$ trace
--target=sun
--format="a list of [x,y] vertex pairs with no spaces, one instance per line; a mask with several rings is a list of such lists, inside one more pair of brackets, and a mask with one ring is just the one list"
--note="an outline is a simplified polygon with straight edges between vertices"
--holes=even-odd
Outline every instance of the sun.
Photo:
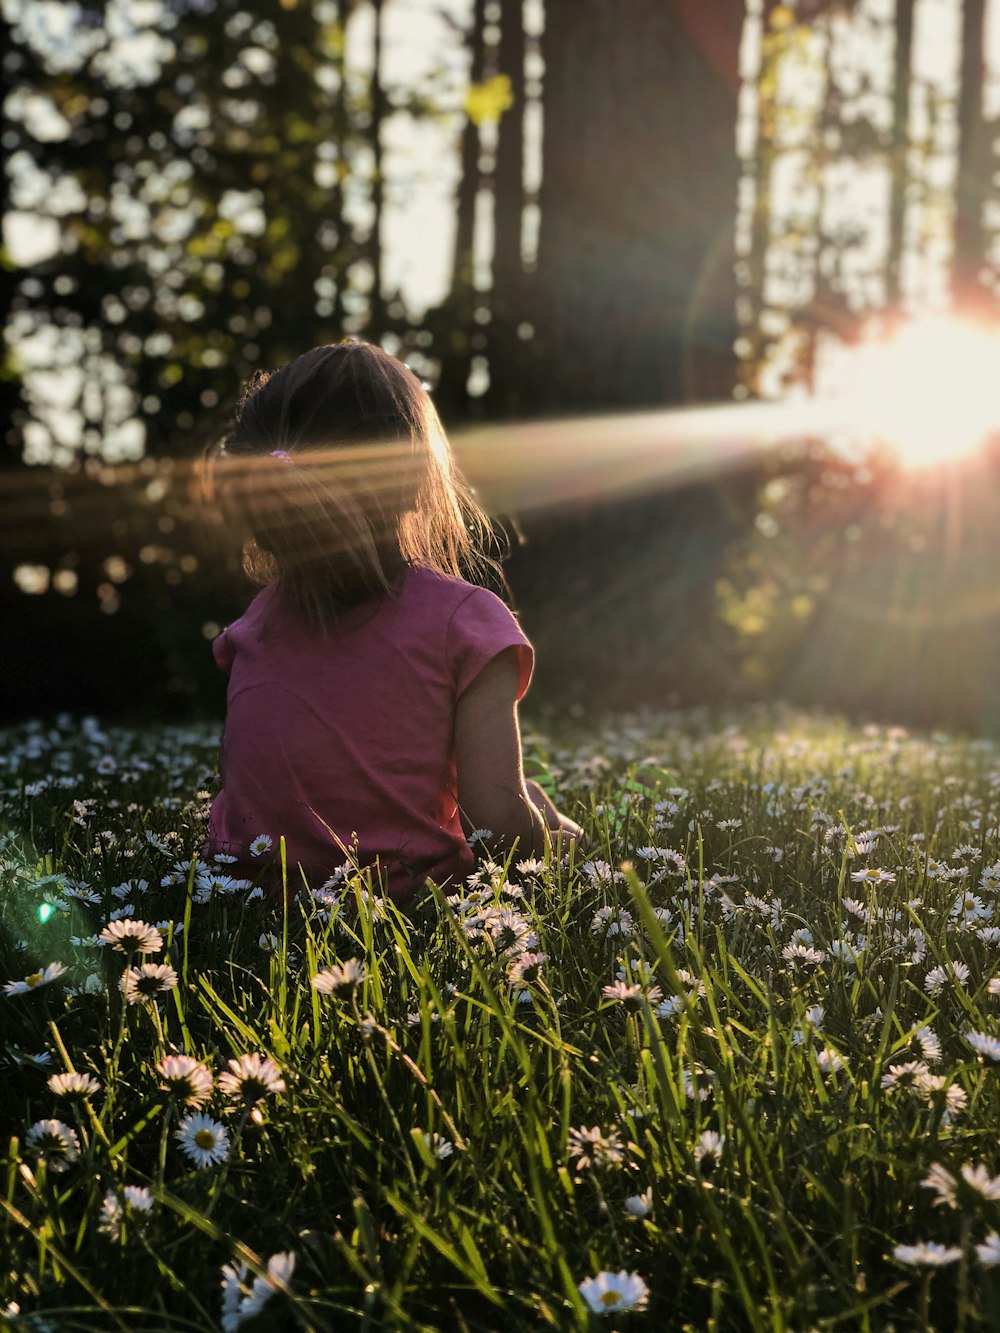
[[835,393],[835,413],[840,423],[853,433],[884,443],[896,451],[903,466],[917,468],[937,465],[972,454],[990,434],[1000,429],[1000,334],[954,318],[926,318],[903,326],[891,339],[851,349],[844,356]]

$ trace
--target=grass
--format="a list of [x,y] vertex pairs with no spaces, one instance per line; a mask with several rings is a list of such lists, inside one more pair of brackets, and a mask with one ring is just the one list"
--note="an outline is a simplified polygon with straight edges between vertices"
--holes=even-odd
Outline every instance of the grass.
[[[355,872],[289,903],[253,898],[198,862],[219,736],[207,727],[133,731],[65,717],[3,735],[0,981],[34,983],[2,998],[2,1127],[10,1136],[0,1175],[0,1304],[11,1326],[39,1330],[389,1329],[964,1330],[1000,1327],[1000,1283],[987,1238],[1000,1230],[1000,1042],[994,976],[1000,972],[1000,748],[984,742],[849,725],[835,718],[764,709],[725,716],[644,713],[525,737],[529,769],[584,826],[591,842],[585,863],[482,865],[479,882],[448,898],[437,888],[405,915]],[[214,1164],[198,1166],[177,1140],[186,1107],[156,1069],[170,1053],[193,1056],[216,1080],[201,1110],[227,1139]],[[118,984],[130,958],[96,939],[115,911],[159,927],[164,991],[129,1004]],[[218,1075],[251,1053],[274,1062],[232,1097]],[[49,1087],[60,1072],[89,1075],[97,1088],[73,1099]],[[365,966],[357,985],[333,972],[325,994],[311,981],[353,958]],[[896,1246],[945,1245],[942,1266],[920,1265]],[[35,974],[57,961],[68,970],[48,983]]]

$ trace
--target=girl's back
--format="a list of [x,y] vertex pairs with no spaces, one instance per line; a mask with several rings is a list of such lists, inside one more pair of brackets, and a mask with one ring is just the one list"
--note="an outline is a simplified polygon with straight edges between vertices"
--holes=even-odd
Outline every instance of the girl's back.
[[532,648],[508,608],[492,593],[426,567],[407,566],[391,590],[342,613],[336,631],[328,639],[315,635],[274,583],[259,594],[247,612],[212,645],[218,664],[230,675],[220,791],[212,806],[208,851],[235,854],[239,872],[251,874],[261,865],[251,851],[285,836],[289,867],[301,862],[311,885],[319,885],[349,858],[385,870],[388,892],[403,898],[429,876],[439,883],[466,874],[474,863],[459,819],[453,733],[456,701],[489,661],[506,648],[517,648],[520,672],[517,699],[525,693],[532,670]]

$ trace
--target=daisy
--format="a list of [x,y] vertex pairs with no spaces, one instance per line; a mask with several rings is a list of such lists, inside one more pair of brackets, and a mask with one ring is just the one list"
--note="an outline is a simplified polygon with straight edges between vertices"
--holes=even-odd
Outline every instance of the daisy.
[[968,1186],[984,1199],[994,1201],[1000,1199],[1000,1177],[991,1177],[984,1164],[977,1164],[973,1166],[966,1165],[961,1168],[961,1176]]
[[628,1216],[638,1219],[644,1218],[652,1212],[652,1188],[648,1187],[643,1193],[629,1196],[625,1199],[624,1207]]
[[[936,996],[942,991],[950,979],[949,969],[939,965],[927,973],[924,983],[924,988],[929,995]],[[970,970],[967,965],[959,961],[950,964],[950,970],[958,984],[964,987],[968,981],[970,974]]]
[[939,1163],[933,1163],[927,1176],[921,1183],[922,1187],[932,1190],[937,1196],[933,1201],[935,1206],[946,1205],[953,1208],[957,1207],[957,1193],[958,1181],[948,1170]]
[[69,1072],[50,1076],[48,1083],[49,1088],[56,1096],[79,1097],[87,1097],[100,1091],[101,1083],[91,1075]]
[[1000,1265],[1000,1235],[994,1232],[988,1234],[983,1242],[976,1245],[977,1256],[984,1266],[990,1267]]
[[140,1224],[144,1218],[152,1209],[154,1202],[151,1192],[144,1187],[126,1186],[121,1198],[113,1191],[109,1191],[105,1196],[101,1206],[101,1216],[98,1226],[98,1230],[120,1244],[123,1238],[122,1233],[123,1223]]
[[142,1002],[148,1003],[154,1000],[156,996],[178,986],[178,975],[173,968],[165,964],[142,963],[139,967],[127,968],[119,981],[119,989],[122,990],[128,1003],[133,1005]]
[[1000,1062],[1000,1039],[978,1031],[967,1031],[964,1035],[965,1041],[981,1056],[996,1062]]
[[696,1162],[700,1162],[707,1157],[717,1160],[721,1157],[726,1138],[714,1131],[707,1130],[700,1135],[694,1149],[694,1157]]
[[782,958],[787,962],[794,964],[817,965],[823,962],[826,956],[825,951],[815,949],[803,943],[791,943],[783,947],[781,952]]
[[122,953],[159,953],[163,947],[163,938],[155,928],[143,921],[125,918],[110,921],[100,933],[99,939]]
[[509,985],[515,987],[540,980],[543,966],[548,960],[548,954],[537,952],[525,952],[512,964],[508,977]]
[[443,1160],[452,1155],[454,1151],[453,1143],[438,1133],[423,1133],[422,1137],[431,1154],[439,1160]]
[[598,1126],[569,1129],[567,1153],[570,1159],[577,1159],[576,1164],[579,1169],[584,1169],[592,1165],[600,1167],[621,1163],[624,1159],[624,1149],[619,1134],[614,1129],[606,1136]]
[[987,993],[991,998],[1000,995],[1000,977],[992,977],[987,984]]
[[247,1286],[248,1269],[246,1264],[227,1264],[222,1270],[223,1306],[221,1325],[224,1333],[235,1333],[242,1323],[256,1316],[275,1292],[289,1289],[288,1285],[295,1267],[296,1255],[292,1252],[282,1252],[272,1256],[268,1261],[265,1276],[254,1278],[252,1285]]
[[956,1262],[961,1256],[962,1250],[957,1247],[946,1247],[934,1242],[922,1242],[915,1245],[897,1245],[893,1251],[893,1257],[899,1262],[907,1265],[921,1267],[938,1267]]
[[832,1072],[837,1072],[846,1068],[846,1060],[835,1050],[831,1048],[824,1048],[816,1053],[816,1062],[821,1072],[827,1073]]
[[351,958],[341,965],[335,965],[328,969],[320,970],[312,980],[312,986],[321,994],[331,994],[342,990],[351,992],[366,980],[366,968],[364,962],[356,958]]
[[12,996],[26,993],[36,990],[57,980],[67,971],[66,964],[55,962],[19,981],[7,982],[4,988],[6,995]]
[[896,875],[883,869],[862,869],[851,873],[850,879],[854,882],[868,884],[895,883]]
[[893,1091],[898,1087],[910,1087],[917,1086],[921,1078],[929,1073],[929,1067],[924,1061],[913,1061],[891,1066],[881,1079],[881,1086],[883,1090]]
[[224,1160],[228,1154],[230,1145],[228,1133],[224,1126],[203,1113],[196,1112],[187,1116],[181,1123],[175,1134],[180,1147],[187,1157],[199,1167],[213,1165]]
[[247,1054],[229,1060],[229,1072],[225,1072],[218,1077],[218,1085],[221,1091],[232,1100],[242,1100],[251,1104],[265,1096],[285,1091],[286,1086],[278,1067],[271,1058],[260,1054]]
[[190,1056],[181,1054],[164,1057],[155,1067],[160,1076],[162,1085],[185,1104],[197,1108],[204,1104],[211,1096],[213,1085],[212,1073],[202,1064]]
[[267,852],[273,848],[273,841],[269,835],[261,833],[250,842],[248,850],[252,856],[258,857]]
[[[622,980],[618,980],[602,988],[602,993],[609,1001],[622,1003],[627,1010],[636,1011],[640,1008],[643,1000],[647,993],[646,988],[639,984],[629,984]],[[652,992],[656,992],[655,1001],[659,1001],[662,997],[662,992],[657,986],[649,989],[649,998],[652,1003],[654,999]]]
[[79,1158],[80,1142],[74,1130],[59,1120],[55,1119],[45,1119],[37,1122],[29,1128],[25,1137],[25,1145],[28,1150],[36,1153],[40,1160],[44,1161],[50,1170],[57,1173],[64,1171]]
[[593,1312],[599,1314],[610,1314],[645,1309],[648,1301],[648,1286],[638,1274],[621,1270],[617,1273],[603,1271],[579,1284],[579,1291]]
[[929,1064],[937,1063],[942,1057],[942,1050],[940,1040],[928,1024],[918,1029],[914,1035],[916,1040],[920,1047],[923,1059]]

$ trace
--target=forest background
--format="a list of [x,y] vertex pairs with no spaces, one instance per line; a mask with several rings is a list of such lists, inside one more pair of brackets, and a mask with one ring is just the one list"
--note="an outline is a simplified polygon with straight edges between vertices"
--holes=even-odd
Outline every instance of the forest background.
[[[252,596],[224,531],[198,510],[193,460],[225,427],[248,375],[349,334],[382,343],[429,383],[465,471],[512,541],[506,568],[513,603],[539,653],[534,702],[574,710],[778,697],[902,723],[1000,733],[1000,584],[996,578],[1000,453],[991,439],[966,461],[912,472],[884,440],[777,428],[761,409],[815,393],[844,351],[922,315],[947,312],[995,325],[1000,242],[996,152],[1000,111],[1000,13],[988,0],[456,0],[3,0],[0,16],[4,76],[2,474],[0,506],[0,673],[6,719],[70,709],[140,719],[221,716],[225,686],[207,644]],[[955,368],[944,358],[935,373],[945,404]]]

